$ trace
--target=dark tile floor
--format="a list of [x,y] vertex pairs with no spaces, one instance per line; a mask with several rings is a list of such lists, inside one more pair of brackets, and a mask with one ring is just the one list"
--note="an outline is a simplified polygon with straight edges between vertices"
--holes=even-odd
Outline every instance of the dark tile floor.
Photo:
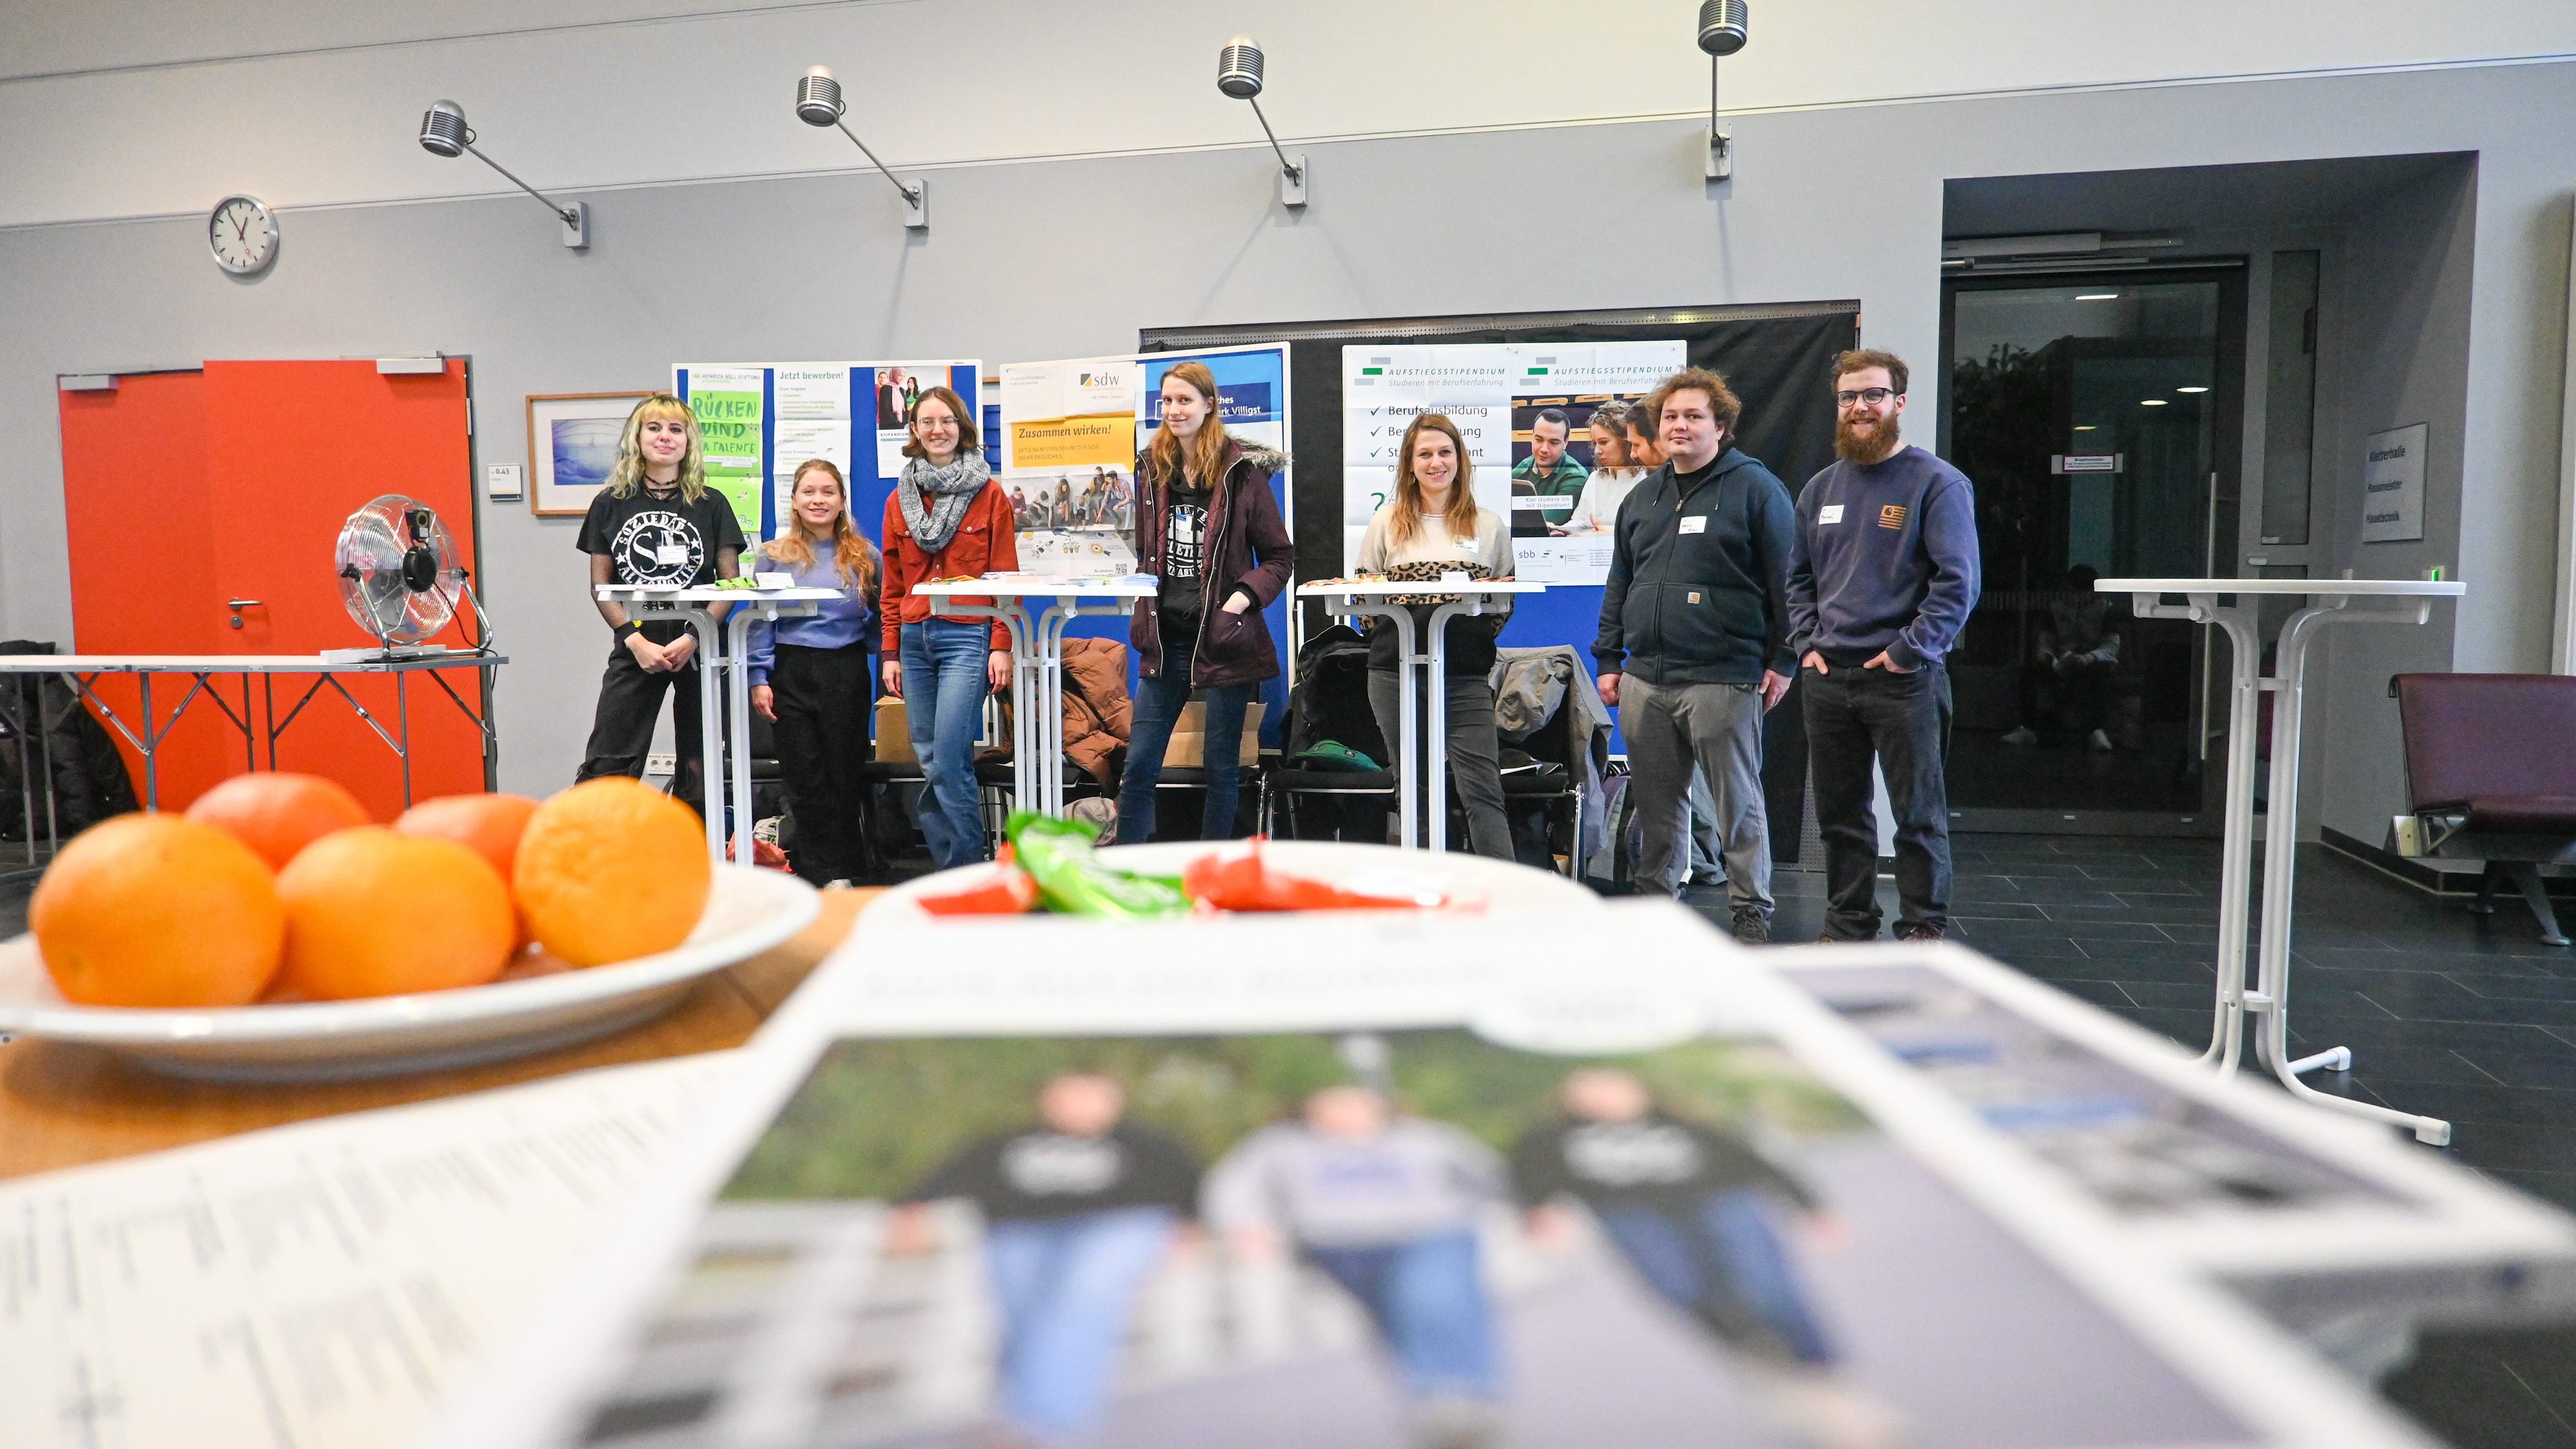
[[[2304,1053],[2342,1044],[2355,1053],[2352,1070],[2306,1077],[2317,1088],[2453,1120],[2456,1138],[2443,1156],[2517,1188],[2576,1210],[2576,954],[2540,944],[2527,913],[2511,903],[2484,919],[2319,847],[2301,849],[2293,938],[2291,1042]],[[1965,834],[1954,841],[1956,936],[1993,957],[2199,1051],[2209,1041],[2220,851],[2216,841]],[[2576,1325],[2557,1331],[2428,1334],[2414,1360],[2381,1385],[2386,1398],[2463,1447],[2576,1446]],[[1774,876],[1776,940],[1811,941],[1822,931],[1822,876],[1786,870]],[[1693,891],[1694,903],[1724,923],[1724,893]],[[1882,909],[1894,920],[1893,882],[1881,880]]]

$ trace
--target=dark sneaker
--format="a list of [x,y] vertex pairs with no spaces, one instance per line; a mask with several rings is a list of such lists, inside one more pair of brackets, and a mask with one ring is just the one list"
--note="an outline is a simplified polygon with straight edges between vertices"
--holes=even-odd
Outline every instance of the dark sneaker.
[[1894,929],[1895,938],[1901,942],[1937,942],[1946,938],[1946,928],[1922,923],[1900,923]]
[[1771,940],[1769,916],[1757,906],[1732,906],[1732,930],[1736,941],[1745,944],[1768,944]]

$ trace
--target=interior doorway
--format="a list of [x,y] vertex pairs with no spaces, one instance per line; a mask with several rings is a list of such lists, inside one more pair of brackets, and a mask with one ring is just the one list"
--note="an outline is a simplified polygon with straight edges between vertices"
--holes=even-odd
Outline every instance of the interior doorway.
[[1956,828],[2216,834],[2216,760],[2224,761],[2224,708],[2213,709],[2209,629],[2183,621],[2133,618],[2127,598],[2090,592],[2093,577],[2213,577],[2232,567],[2243,398],[2244,271],[2237,265],[2195,265],[1959,277],[1945,282],[1942,451],[1976,482],[1985,589],[1953,659],[1956,720],[1948,777]]

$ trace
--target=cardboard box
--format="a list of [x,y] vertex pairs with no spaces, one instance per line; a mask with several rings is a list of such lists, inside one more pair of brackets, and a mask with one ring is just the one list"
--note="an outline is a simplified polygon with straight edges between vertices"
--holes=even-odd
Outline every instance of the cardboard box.
[[898,697],[881,697],[875,704],[876,760],[886,763],[918,764],[917,759],[909,738],[908,717],[904,700]]
[[[1185,705],[1167,747],[1164,762],[1165,768],[1203,768],[1205,759],[1205,711],[1203,702],[1194,701]],[[1239,755],[1240,764],[1247,769],[1258,764],[1260,749],[1260,729],[1265,706],[1256,702],[1247,705]]]

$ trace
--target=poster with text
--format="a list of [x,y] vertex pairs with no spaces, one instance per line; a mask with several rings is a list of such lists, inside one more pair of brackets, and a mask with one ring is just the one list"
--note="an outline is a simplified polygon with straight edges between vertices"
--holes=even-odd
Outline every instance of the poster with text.
[[[773,537],[789,514],[795,472],[809,461],[828,461],[845,479],[854,521],[872,539],[876,539],[885,496],[902,470],[905,418],[923,390],[945,383],[966,397],[970,413],[980,408],[980,365],[970,361],[907,363],[829,362],[675,366],[674,387],[700,417],[710,480],[733,501],[747,539]],[[890,431],[877,425],[889,403],[897,422]]]
[[[1679,339],[1609,344],[1474,344],[1344,348],[1344,570],[1352,570],[1368,521],[1392,497],[1398,453],[1411,420],[1427,412],[1447,415],[1465,437],[1476,502],[1511,517],[1518,577],[1534,582],[1601,584],[1610,565],[1607,535],[1584,536],[1594,518],[1616,511],[1584,496],[1594,467],[1588,429],[1591,411],[1606,400],[1635,400],[1686,363],[1686,345]],[[1627,480],[1604,478],[1602,492]]]
[[692,371],[686,397],[700,424],[706,484],[727,499],[746,538],[762,537],[767,377],[762,368],[705,368]]
[[1132,543],[1135,496],[1133,470],[1145,397],[1144,366],[1135,358],[1117,357],[1009,365],[1001,370],[1002,438],[997,476],[1017,515],[1019,561],[1025,571],[1067,577],[1121,576],[1137,570]]

